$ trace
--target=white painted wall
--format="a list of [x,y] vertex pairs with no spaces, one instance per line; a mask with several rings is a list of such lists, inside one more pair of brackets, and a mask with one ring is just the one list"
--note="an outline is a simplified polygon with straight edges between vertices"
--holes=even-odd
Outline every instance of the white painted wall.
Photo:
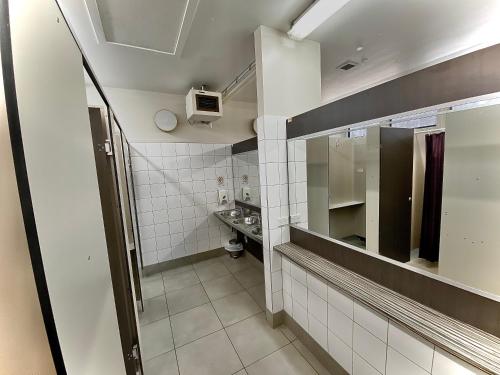
[[446,127],[440,248],[439,274],[473,287],[500,295],[500,285],[498,275],[498,269],[500,262],[500,232],[498,228],[498,218],[500,214],[500,131],[499,123],[500,115],[500,106],[496,105],[443,115]]
[[124,374],[125,372],[112,286],[92,142],[82,66],[82,56],[55,2],[43,0],[10,0],[13,59],[20,121],[35,218],[47,283],[57,331],[67,372],[72,375],[105,374]]
[[261,25],[254,33],[256,57],[258,112],[259,117],[265,115],[273,115],[290,117],[317,107],[321,102],[321,69],[320,46],[318,42],[308,40],[298,41],[291,40],[286,34]]
[[[186,118],[185,96],[156,92],[104,87],[105,93],[129,142],[169,142],[224,143],[232,144],[256,136],[252,129],[253,120],[257,117],[256,103],[230,101],[224,104],[224,116],[219,120],[213,123],[213,128],[188,125]],[[158,129],[154,123],[154,116],[160,109],[166,109],[175,113],[178,120],[178,126],[174,131],[167,133]],[[101,103],[94,86],[87,86],[87,95],[90,103],[97,105]]]

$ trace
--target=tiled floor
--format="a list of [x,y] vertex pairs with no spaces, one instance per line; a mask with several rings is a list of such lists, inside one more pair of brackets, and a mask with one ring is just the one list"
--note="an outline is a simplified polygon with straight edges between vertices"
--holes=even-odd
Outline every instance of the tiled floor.
[[248,255],[235,260],[225,256],[170,270],[142,279],[143,293],[146,297],[144,313],[140,313],[142,351],[145,375],[203,375],[284,374],[291,375],[330,374],[285,326],[273,330],[266,321],[263,268],[256,265],[256,261]]

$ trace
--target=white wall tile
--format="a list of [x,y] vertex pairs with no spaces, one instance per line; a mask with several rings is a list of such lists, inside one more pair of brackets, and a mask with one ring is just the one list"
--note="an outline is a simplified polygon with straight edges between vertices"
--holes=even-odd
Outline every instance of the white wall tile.
[[386,356],[386,349],[387,347],[385,343],[363,328],[357,324],[354,324],[353,337],[353,350],[362,357],[379,372],[383,373],[385,372]]
[[167,202],[166,197],[156,197],[151,199],[152,210],[154,211],[158,211],[167,209]]
[[389,327],[388,340],[388,345],[395,349],[400,353],[424,369],[428,372],[431,372],[434,350],[434,346],[427,341],[404,328],[390,321]]
[[308,302],[307,294],[307,290],[306,286],[305,286],[296,280],[292,278],[292,297],[295,305],[296,302],[300,304],[305,308],[307,308]]
[[327,301],[328,289],[326,281],[313,274],[309,272],[307,272],[307,285],[310,290],[318,296],[324,300]]
[[388,327],[388,319],[384,316],[378,313],[372,309],[358,302],[354,302],[354,316],[353,320],[361,326],[370,332],[385,343],[387,343]]
[[325,326],[321,322],[315,318],[315,316],[309,313],[308,317],[309,323],[309,327],[308,332],[316,342],[322,346],[328,352],[328,339],[327,330]]
[[147,239],[154,238],[155,236],[154,225],[149,225],[151,226],[145,226],[139,227],[139,230],[141,239]]
[[353,319],[353,300],[348,296],[339,291],[330,285],[328,287],[328,303],[352,319]]
[[353,355],[353,375],[380,375],[381,373],[379,372],[361,357],[354,352]]
[[147,143],[146,146],[146,155],[149,156],[162,156],[162,154],[161,143]]
[[328,318],[328,308],[327,302],[318,296],[309,289],[307,294],[308,300],[308,306],[307,304],[309,314],[311,314],[317,319],[325,326],[327,326]]
[[352,373],[353,353],[352,349],[339,339],[335,335],[328,331],[328,351],[333,358],[350,374]]
[[308,330],[308,317],[306,308],[301,305],[294,300],[292,296],[293,319],[306,331]]
[[138,213],[138,216],[139,226],[144,226],[153,225],[154,223],[154,219],[153,212],[149,211],[151,212]]
[[305,270],[303,268],[292,262],[291,265],[290,270],[291,268],[291,274],[292,278],[298,281],[304,285],[307,285],[307,274]]
[[154,226],[155,236],[155,237],[160,236],[164,236],[170,234],[170,228],[168,223],[160,223],[162,224],[157,224]]
[[149,252],[154,252],[156,249],[156,242],[155,238],[153,238],[145,239],[141,237],[141,247],[143,254]]
[[388,347],[387,354],[387,358],[386,375],[398,375],[402,374],[409,375],[426,375],[430,374],[420,367],[415,364],[405,357],[390,347]]
[[176,154],[179,155],[189,155],[189,145],[186,143],[176,143]]
[[350,318],[340,311],[328,304],[328,329],[346,344],[350,347],[352,347],[353,321]]
[[162,156],[176,156],[176,148],[174,143],[162,143],[161,146],[162,152]]

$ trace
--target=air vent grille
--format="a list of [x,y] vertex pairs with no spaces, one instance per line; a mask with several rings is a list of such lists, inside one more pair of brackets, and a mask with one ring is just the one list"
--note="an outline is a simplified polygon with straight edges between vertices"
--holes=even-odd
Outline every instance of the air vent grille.
[[338,69],[342,70],[347,71],[357,66],[359,64],[356,62],[348,60],[338,66],[337,69]]

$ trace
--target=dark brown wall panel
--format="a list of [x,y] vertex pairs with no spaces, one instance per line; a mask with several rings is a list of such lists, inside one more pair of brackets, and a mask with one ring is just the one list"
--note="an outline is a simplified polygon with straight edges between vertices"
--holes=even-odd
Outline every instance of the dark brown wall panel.
[[232,145],[232,155],[236,154],[243,153],[248,151],[257,150],[258,143],[257,141],[257,137],[253,137],[253,138],[248,139]]
[[480,50],[427,68],[380,85],[293,117],[287,125],[287,139],[370,120],[472,97],[493,93],[500,91],[500,43],[491,47]]

